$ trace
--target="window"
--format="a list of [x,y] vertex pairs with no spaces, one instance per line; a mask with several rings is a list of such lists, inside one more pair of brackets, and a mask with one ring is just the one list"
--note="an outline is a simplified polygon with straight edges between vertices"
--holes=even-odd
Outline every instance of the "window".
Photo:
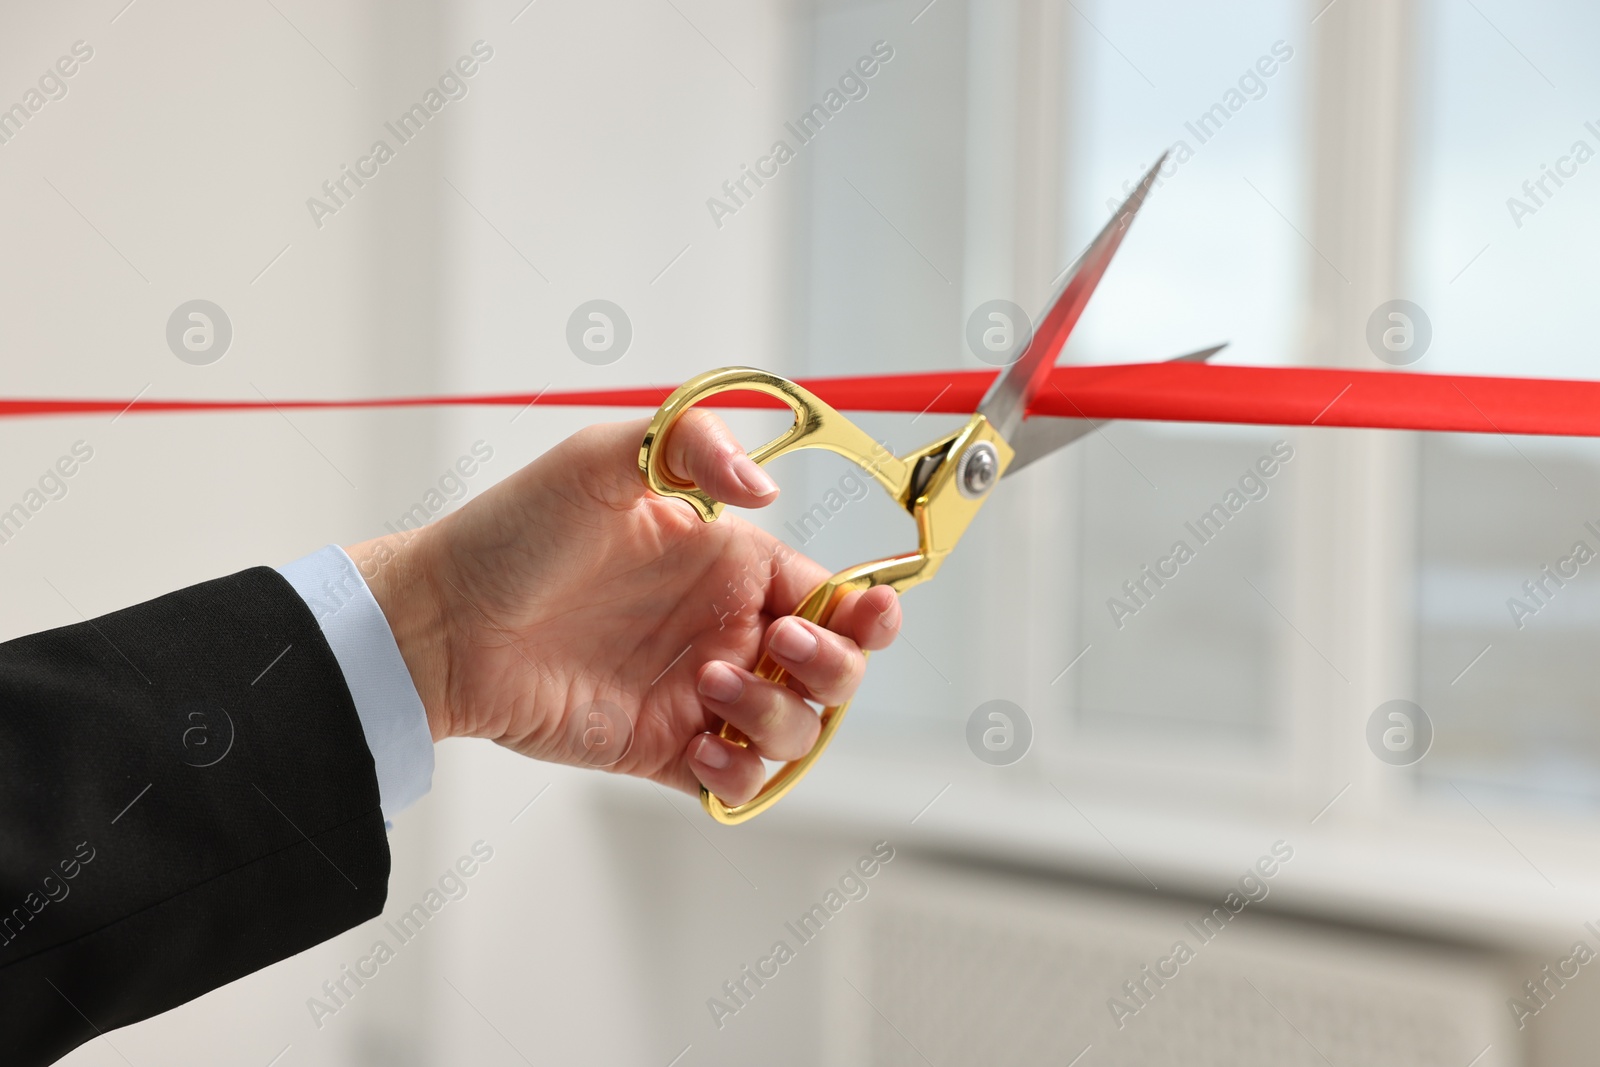
[[[1232,361],[1281,362],[1293,356],[1304,266],[1301,114],[1309,63],[1303,32],[1281,5],[1249,4],[1219,16],[1179,4],[1078,3],[1051,17],[974,18],[962,3],[945,0],[909,26],[875,5],[827,7],[817,15],[812,95],[878,36],[894,42],[894,62],[811,150],[809,205],[795,227],[806,368],[814,374],[983,366],[962,343],[965,318],[982,301],[1004,297],[1037,313],[1054,280],[1162,148],[1174,146],[1172,163],[1091,305],[1065,359],[1083,361],[1159,360],[1226,339]],[[904,751],[910,737],[960,760],[950,729],[986,699],[1011,698],[1047,727],[1053,744],[1108,746],[1125,754],[1206,743],[1237,757],[1259,757],[1282,739],[1283,555],[1296,468],[1271,452],[1292,453],[1293,436],[1273,428],[1113,425],[1022,475],[994,502],[934,583],[909,594],[905,646],[873,662],[850,735]],[[834,566],[907,548],[914,531],[875,495],[802,547]],[[1109,603],[1184,538],[1196,556],[1133,616],[1117,618]],[[960,422],[947,417],[863,416],[861,422],[901,452]],[[847,471],[830,456],[787,461],[806,473],[778,520],[830,489]],[[1227,500],[1227,528],[1203,543],[1184,528]],[[1044,261],[1027,259],[1035,233],[1051,237]],[[1028,203],[1029,181],[1049,182],[1044,203]],[[1274,477],[1251,473],[1265,456]],[[1028,56],[1047,57],[1030,75]]]
[[[1600,10],[1569,0],[1534,5],[1433,3],[1425,5],[1431,59],[1421,78],[1427,114],[1416,174],[1411,279],[1432,326],[1433,346],[1416,369],[1436,372],[1586,377],[1597,374],[1591,308],[1600,273],[1591,242],[1600,220],[1600,134],[1578,101],[1593,88],[1594,72],[1577,47],[1600,31]],[[1418,768],[1424,781],[1446,789],[1450,781],[1470,781],[1510,799],[1591,805],[1600,802],[1600,671],[1594,652],[1600,633],[1600,568],[1578,563],[1577,543],[1600,552],[1600,537],[1585,524],[1600,521],[1600,448],[1588,440],[1439,435],[1420,442],[1418,585],[1419,701],[1435,722],[1435,749]]]
[[[1171,145],[1174,154],[1069,347],[1069,360],[1083,362],[1158,360],[1227,340],[1230,362],[1283,363],[1293,359],[1304,289],[1303,146],[1300,130],[1310,55],[1296,8],[1286,5],[1101,4],[1078,4],[1071,24],[1075,74],[1066,247],[1081,248],[1161,148]],[[1083,740],[1121,740],[1141,748],[1183,748],[1198,743],[1262,749],[1282,738],[1284,622],[1273,605],[1287,604],[1283,565],[1292,491],[1300,471],[1271,457],[1276,441],[1292,454],[1294,434],[1272,428],[1124,424],[1107,427],[1058,460],[1047,484],[1058,490],[1077,467],[1078,570],[1062,598],[1077,605],[1080,663],[1063,678]],[[1223,500],[1244,502],[1223,527],[1199,520]],[[1140,574],[1164,560],[1173,575],[1164,586]],[[1264,455],[1276,472],[1271,479],[1248,473]]]

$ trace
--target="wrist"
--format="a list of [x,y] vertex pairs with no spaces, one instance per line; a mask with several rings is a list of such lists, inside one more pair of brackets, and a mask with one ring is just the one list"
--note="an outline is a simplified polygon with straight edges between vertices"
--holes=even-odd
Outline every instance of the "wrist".
[[433,526],[419,530],[398,532],[345,548],[383,613],[423,705],[433,742],[455,735],[454,719],[447,700],[447,663],[443,613],[428,560],[434,552]]

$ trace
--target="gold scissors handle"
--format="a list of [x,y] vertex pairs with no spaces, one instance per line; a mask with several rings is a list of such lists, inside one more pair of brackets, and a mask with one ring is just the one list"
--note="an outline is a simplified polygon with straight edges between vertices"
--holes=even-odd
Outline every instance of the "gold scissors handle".
[[705,522],[713,521],[725,506],[692,484],[677,481],[666,468],[665,456],[658,444],[670,429],[692,406],[716,394],[733,391],[752,391],[776,398],[789,405],[796,419],[788,431],[749,453],[757,464],[764,464],[783,454],[803,448],[820,448],[835,452],[857,464],[896,497],[909,485],[911,467],[826,403],[788,379],[753,368],[731,367],[703,373],[683,384],[662,403],[647,430],[640,451],[639,465],[650,488],[660,495],[680,498],[692,504]]
[[[853,461],[885,488],[917,521],[920,545],[915,553],[864,563],[839,572],[814,588],[793,614],[825,627],[846,595],[885,584],[899,592],[932,577],[981,504],[984,494],[1012,459],[1012,450],[982,415],[974,415],[965,428],[903,458],[897,456],[819,398],[787,379],[753,368],[731,367],[700,374],[674,391],[660,407],[645,433],[638,462],[646,483],[656,493],[688,501],[706,523],[715,520],[724,506],[693,485],[676,480],[667,470],[662,444],[673,426],[695,404],[719,393],[750,390],[782,400],[796,415],[790,430],[749,453],[759,465],[800,448],[823,448]],[[702,787],[701,796],[704,809],[721,824],[737,825],[768,809],[795,786],[834,738],[849,702],[821,709],[821,732],[810,753],[781,767],[749,802],[730,806]],[[979,464],[937,462],[946,456],[986,455],[990,464],[979,492],[972,491]],[[782,684],[787,672],[764,653],[754,671],[759,677]],[[719,733],[730,742],[747,747],[750,739],[726,722]],[[932,473],[920,480],[916,474],[923,461],[931,461]]]

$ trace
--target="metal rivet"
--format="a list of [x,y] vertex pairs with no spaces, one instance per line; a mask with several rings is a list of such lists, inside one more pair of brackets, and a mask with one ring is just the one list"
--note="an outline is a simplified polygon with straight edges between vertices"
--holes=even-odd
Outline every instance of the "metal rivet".
[[983,496],[995,482],[999,467],[998,454],[991,443],[979,442],[967,448],[960,459],[957,473],[958,487],[963,496],[973,499]]

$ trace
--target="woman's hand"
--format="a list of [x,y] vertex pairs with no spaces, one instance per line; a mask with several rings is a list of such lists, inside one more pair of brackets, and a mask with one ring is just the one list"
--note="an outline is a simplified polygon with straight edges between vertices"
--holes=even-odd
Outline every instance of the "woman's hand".
[[[831,705],[850,700],[863,675],[866,651],[890,645],[901,623],[897,596],[885,586],[847,597],[824,628],[786,615],[830,572],[731,513],[704,524],[683,501],[657,497],[644,486],[636,460],[647,422],[640,421],[585,428],[446,518],[420,530],[376,539],[348,549],[384,611],[427,711],[433,737],[484,736],[531,757],[640,775],[694,793],[701,784],[732,805],[752,799],[766,776],[760,759],[787,760],[803,756],[817,740],[820,719],[805,699]],[[777,487],[713,414],[691,410],[665,441],[670,473],[733,506],[761,507],[776,499]],[[789,672],[787,684],[768,683],[750,672],[764,648]],[[726,742],[714,733],[725,719],[752,739],[748,749]]]

